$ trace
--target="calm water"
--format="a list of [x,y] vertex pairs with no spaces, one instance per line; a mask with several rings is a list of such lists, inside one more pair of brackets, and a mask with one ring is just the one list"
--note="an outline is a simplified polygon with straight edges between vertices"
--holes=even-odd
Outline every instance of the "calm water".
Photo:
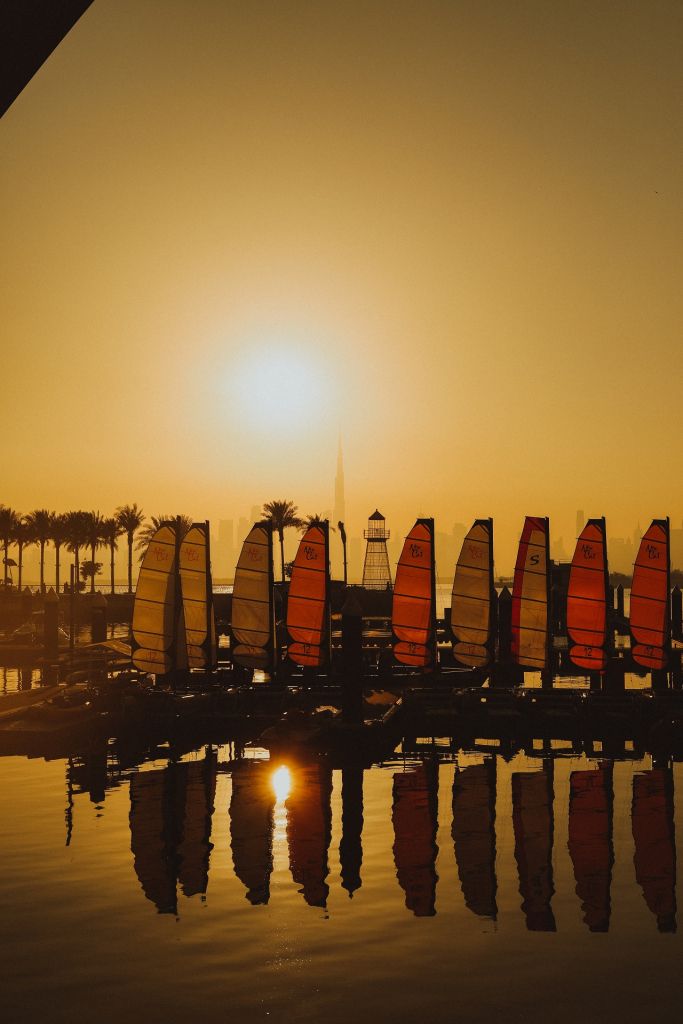
[[282,770],[282,761],[234,760],[226,746],[206,757],[204,749],[169,767],[166,759],[122,766],[99,755],[86,763],[0,757],[0,798],[3,1019],[11,1022],[266,1021],[470,1022],[496,1020],[604,1021],[680,1020],[682,938],[675,930],[675,836],[682,834],[677,791],[683,783],[681,765],[652,767],[651,761],[614,763],[574,758],[532,759],[519,755],[510,762],[476,753],[441,762],[397,759],[388,765],[334,772],[321,762]]

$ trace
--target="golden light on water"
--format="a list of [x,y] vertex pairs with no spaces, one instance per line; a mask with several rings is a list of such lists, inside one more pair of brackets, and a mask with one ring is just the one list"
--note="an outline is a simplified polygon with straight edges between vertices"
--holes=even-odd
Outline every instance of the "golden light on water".
[[291,779],[289,769],[283,765],[276,770],[272,777],[272,783],[277,802],[282,803],[288,797],[291,787]]

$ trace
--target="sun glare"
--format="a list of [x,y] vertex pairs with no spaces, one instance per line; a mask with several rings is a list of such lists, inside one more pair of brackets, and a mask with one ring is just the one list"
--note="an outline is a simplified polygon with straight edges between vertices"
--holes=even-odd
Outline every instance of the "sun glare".
[[285,800],[289,794],[291,786],[291,781],[289,769],[283,765],[276,770],[272,777],[272,784],[275,794],[277,802],[281,802]]
[[317,420],[330,402],[330,386],[322,367],[316,357],[299,352],[294,347],[257,350],[232,369],[229,385],[232,398],[231,407],[244,424],[269,430],[276,426],[281,430],[302,430]]

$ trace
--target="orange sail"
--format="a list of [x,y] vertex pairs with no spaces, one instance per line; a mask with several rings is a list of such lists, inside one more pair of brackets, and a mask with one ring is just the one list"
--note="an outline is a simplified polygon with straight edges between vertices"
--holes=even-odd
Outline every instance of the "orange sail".
[[495,920],[497,916],[496,894],[497,884],[495,869],[496,849],[495,823],[496,779],[496,764],[494,758],[490,758],[483,764],[471,765],[456,772],[453,787],[453,814],[452,835],[458,872],[467,907],[478,916]]
[[401,556],[397,566],[393,598],[392,625],[395,638],[394,655],[401,663],[421,667],[432,664],[435,659],[435,585],[434,562],[434,519],[419,519],[406,538]]
[[327,659],[327,651],[324,645],[325,640],[329,640],[328,620],[329,610],[329,525],[326,521],[310,526],[300,542],[292,571],[287,608],[287,629],[293,642],[288,649],[289,657],[298,664],[305,666],[321,666]]
[[514,577],[512,605],[512,658],[520,665],[535,669],[544,669],[548,667],[548,631],[549,603],[548,598],[549,576],[549,524],[547,518],[526,517],[519,547]]
[[603,518],[589,520],[578,539],[571,566],[567,600],[567,630],[574,644],[570,651],[570,657],[575,664],[590,671],[604,671],[607,664],[607,656],[604,649],[607,639],[607,598],[609,583],[607,564],[605,522]]
[[633,659],[644,667],[652,669],[664,669],[668,661],[669,627],[670,561],[669,552],[669,520],[654,520],[642,539],[635,564],[630,599],[630,628],[633,641],[632,652]]
[[553,806],[552,767],[537,772],[517,773],[512,774],[513,824],[515,843],[515,858],[517,862],[520,882],[519,891],[523,898],[522,909],[526,917],[527,929],[531,931],[556,931],[556,925],[550,902],[554,893],[552,861],[553,831]]
[[676,900],[675,896],[676,874],[676,856],[674,834],[673,801],[673,782],[670,770],[656,769],[636,774],[633,779],[632,828],[635,845],[634,862],[637,882],[642,887],[644,897],[648,907],[657,918],[659,932],[676,932]]
[[331,838],[331,817],[332,770],[321,763],[303,766],[290,766],[291,780],[291,789],[286,801],[287,817],[287,834],[290,868],[294,882],[301,886],[300,891],[308,905],[325,908],[329,889],[326,879],[329,872],[328,851]]
[[464,540],[455,571],[451,605],[451,626],[455,639],[453,653],[460,663],[472,667],[486,666],[490,658],[491,624],[491,597],[494,592],[493,577],[493,519],[476,520]]
[[393,850],[399,884],[406,894],[405,905],[417,917],[434,916],[437,877],[435,865],[438,848],[436,844],[438,801],[438,764],[421,764],[394,775],[392,816],[395,838]]
[[232,792],[229,812],[232,854],[235,874],[247,889],[246,898],[254,905],[268,904],[270,893],[270,878],[273,867],[273,813],[275,802],[275,794],[272,783],[272,765],[268,762],[261,762],[255,759],[247,759],[236,766],[232,774]]
[[614,858],[612,834],[613,826],[612,764],[602,764],[598,770],[573,772],[570,777],[570,793],[568,846],[574,869],[577,896],[581,899],[584,921],[592,932],[607,932],[609,928],[610,912],[610,888]]

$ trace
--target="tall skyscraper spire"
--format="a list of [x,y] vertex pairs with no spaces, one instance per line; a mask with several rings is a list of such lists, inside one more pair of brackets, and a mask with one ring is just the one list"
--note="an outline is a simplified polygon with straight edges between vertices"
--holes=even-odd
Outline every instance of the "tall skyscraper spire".
[[340,521],[345,522],[346,518],[345,509],[344,484],[343,459],[341,437],[341,432],[339,432],[337,463],[337,471],[335,479],[335,496],[334,500],[333,525],[335,526]]

